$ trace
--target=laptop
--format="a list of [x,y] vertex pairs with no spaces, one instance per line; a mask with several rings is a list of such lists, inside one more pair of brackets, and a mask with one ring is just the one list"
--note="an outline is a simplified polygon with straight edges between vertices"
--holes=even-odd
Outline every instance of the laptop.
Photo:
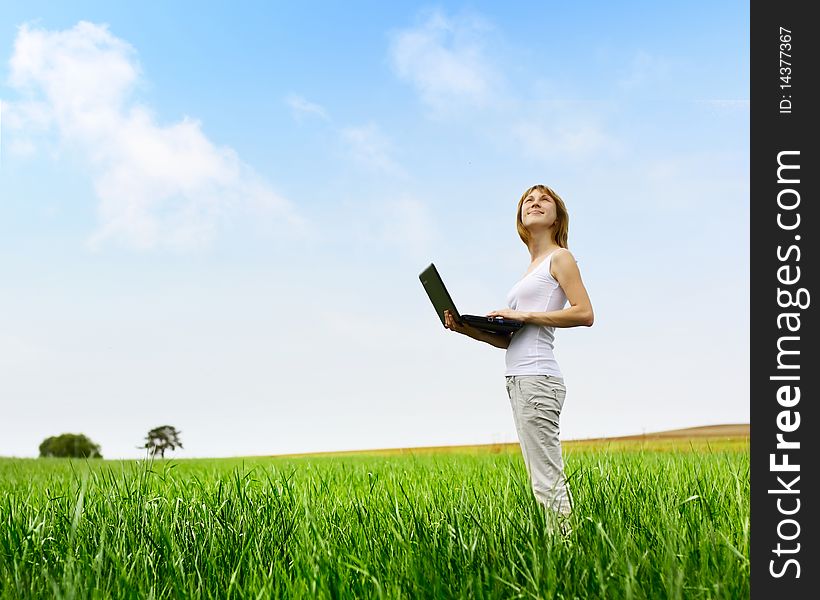
[[432,303],[440,320],[444,326],[444,313],[445,309],[449,310],[457,322],[468,324],[486,332],[507,334],[516,332],[523,326],[524,322],[498,317],[493,317],[470,315],[460,315],[435,266],[431,263],[419,276],[420,280]]

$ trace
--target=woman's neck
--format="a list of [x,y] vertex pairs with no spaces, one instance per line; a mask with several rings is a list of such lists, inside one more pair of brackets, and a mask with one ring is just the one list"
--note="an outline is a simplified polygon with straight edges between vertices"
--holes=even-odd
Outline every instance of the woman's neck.
[[544,256],[550,252],[560,247],[552,241],[551,237],[545,237],[531,239],[528,246],[532,261]]

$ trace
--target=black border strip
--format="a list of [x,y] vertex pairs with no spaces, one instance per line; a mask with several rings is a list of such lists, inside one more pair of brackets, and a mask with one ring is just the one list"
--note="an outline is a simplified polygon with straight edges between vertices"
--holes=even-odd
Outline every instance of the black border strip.
[[751,212],[750,287],[751,331],[751,593],[756,600],[820,598],[817,515],[817,468],[819,426],[817,419],[817,362],[810,362],[817,344],[817,331],[813,295],[819,263],[815,244],[820,226],[816,212],[818,176],[813,123],[814,113],[820,109],[813,79],[817,76],[810,55],[817,53],[818,24],[808,17],[809,2],[770,1],[751,4],[751,106]]

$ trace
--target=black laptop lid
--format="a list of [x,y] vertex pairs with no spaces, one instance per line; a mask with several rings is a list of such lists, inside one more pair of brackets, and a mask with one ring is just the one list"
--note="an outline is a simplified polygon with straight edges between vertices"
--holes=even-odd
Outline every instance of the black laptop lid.
[[432,263],[418,276],[433,305],[443,326],[444,324],[444,311],[449,310],[457,321],[461,322],[461,317],[456,308],[435,266]]

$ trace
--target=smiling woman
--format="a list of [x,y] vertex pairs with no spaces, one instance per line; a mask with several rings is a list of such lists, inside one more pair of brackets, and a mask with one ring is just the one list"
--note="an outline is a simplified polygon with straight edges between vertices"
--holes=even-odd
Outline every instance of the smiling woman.
[[[531,254],[531,262],[523,277],[512,287],[507,298],[508,308],[490,312],[487,316],[498,316],[523,322],[525,326],[513,334],[506,335],[477,332],[471,326],[457,324],[449,313],[445,314],[445,327],[498,347],[506,348],[506,385],[525,463],[536,499],[549,509],[564,516],[571,512],[572,498],[564,475],[559,434],[559,419],[566,393],[563,376],[553,353],[554,329],[558,327],[592,326],[594,319],[593,309],[574,257],[567,247],[569,217],[565,204],[558,194],[545,185],[535,185],[525,191],[518,203],[516,218],[517,231]],[[563,308],[568,300],[571,306]]]

